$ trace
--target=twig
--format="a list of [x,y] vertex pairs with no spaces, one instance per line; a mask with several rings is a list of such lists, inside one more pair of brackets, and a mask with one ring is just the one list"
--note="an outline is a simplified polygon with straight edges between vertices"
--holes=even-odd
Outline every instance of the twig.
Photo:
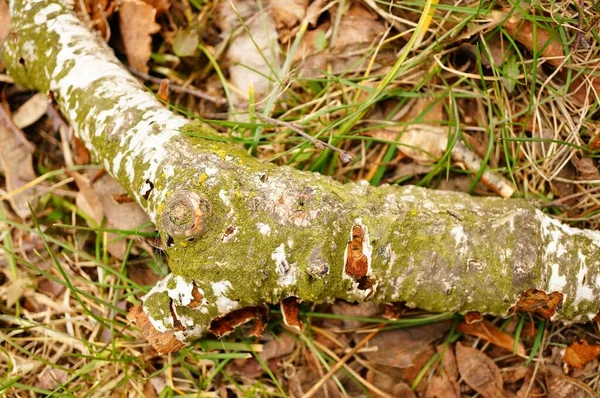
[[297,133],[311,142],[317,149],[322,149],[326,147],[334,151],[339,152],[340,156],[340,160],[345,164],[353,160],[353,156],[348,152],[323,141],[317,139],[306,133],[292,123],[287,122],[276,119],[257,113],[256,116],[260,119],[266,122],[286,127],[293,131]]
[[[200,98],[210,101],[218,105],[224,104],[227,100],[216,98],[198,89],[191,87],[186,87],[176,84],[172,82],[167,79],[169,83],[169,89],[177,93],[186,93],[194,96]],[[137,70],[133,68],[129,67],[130,72],[143,80],[158,84],[162,83],[164,79],[159,78]]]
[[[477,155],[469,150],[465,145],[460,142],[456,142],[451,152],[452,160],[457,163],[462,163],[467,170],[476,171],[480,170],[482,166],[482,159]],[[481,176],[480,181],[504,198],[510,198],[515,190],[511,183],[505,178],[486,169]]]

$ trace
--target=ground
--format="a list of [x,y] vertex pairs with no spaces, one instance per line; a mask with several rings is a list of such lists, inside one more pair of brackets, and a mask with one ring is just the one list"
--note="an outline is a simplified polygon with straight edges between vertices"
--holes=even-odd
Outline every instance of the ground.
[[[77,2],[81,17],[107,41],[135,76],[177,112],[209,122],[227,140],[241,145],[262,161],[319,172],[341,181],[365,180],[372,184],[414,184],[436,189],[528,199],[557,219],[578,227],[596,229],[600,226],[600,178],[597,79],[600,9],[591,2],[426,1],[402,2],[343,0],[247,1],[89,0]],[[15,86],[0,61],[0,170],[0,392],[9,396],[173,396],[431,396],[592,396],[600,392],[600,324],[562,325],[526,313],[505,319],[475,315],[429,314],[401,305],[352,304],[338,302],[323,306],[300,305],[301,330],[284,325],[278,306],[271,309],[263,336],[249,337],[250,325],[219,341],[210,335],[176,353],[160,356],[143,340],[139,330],[126,319],[126,312],[168,271],[162,243],[145,216],[116,183],[98,167],[44,94],[37,94]],[[8,15],[5,0],[0,0],[0,41],[7,35]],[[533,303],[547,303],[548,297],[532,297]]]

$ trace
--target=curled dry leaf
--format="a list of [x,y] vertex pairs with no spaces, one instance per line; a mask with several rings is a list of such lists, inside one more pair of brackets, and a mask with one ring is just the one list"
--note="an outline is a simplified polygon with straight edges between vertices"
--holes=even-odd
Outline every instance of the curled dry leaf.
[[540,316],[545,319],[550,319],[556,312],[562,303],[563,295],[559,292],[553,292],[547,295],[544,291],[536,289],[530,289],[521,294],[514,307],[511,308],[511,312],[518,313],[529,313]]
[[[35,179],[36,177],[33,167],[32,150],[31,144],[24,138],[24,134],[9,120],[7,115],[4,110],[0,110],[0,147],[0,167],[4,172],[6,188],[9,194],[14,191],[21,189],[29,182]],[[35,188],[29,188],[8,197],[9,202],[14,211],[20,218],[25,219],[31,215],[29,204],[35,207],[37,202],[34,198]]]
[[[515,342],[514,337],[500,330],[489,321],[484,319],[483,321],[475,323],[469,324],[465,322],[460,323],[457,327],[457,331],[481,338],[499,347],[505,348],[506,350],[513,351]],[[517,354],[521,356],[525,356],[525,348],[523,344],[519,342],[517,346]]]
[[591,345],[585,340],[580,340],[582,341],[575,342],[566,348],[563,356],[563,360],[566,366],[577,369],[582,369],[585,364],[599,357],[600,355],[600,345],[597,344]]
[[470,347],[465,347],[459,341],[456,345],[456,358],[460,374],[468,386],[470,387],[485,398],[499,398],[505,396],[502,377],[499,369],[493,360],[480,351]]
[[135,69],[142,72],[147,73],[148,69],[147,63],[150,59],[152,42],[151,35],[159,31],[160,27],[155,21],[157,11],[153,6],[140,0],[123,0],[120,6],[119,13],[119,26],[127,58],[130,66]]

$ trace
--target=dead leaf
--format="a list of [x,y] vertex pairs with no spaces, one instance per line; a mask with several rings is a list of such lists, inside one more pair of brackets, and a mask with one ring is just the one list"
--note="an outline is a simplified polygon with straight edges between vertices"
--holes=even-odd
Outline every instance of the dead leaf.
[[150,59],[152,48],[152,42],[151,35],[159,31],[160,27],[155,21],[157,10],[151,5],[139,0],[123,0],[120,6],[119,13],[119,26],[129,64],[132,68],[142,72],[147,73],[148,69],[147,63]]
[[0,45],[3,43],[8,34],[10,30],[10,16],[9,11],[8,4],[6,0],[0,0]]
[[145,0],[143,1],[149,4],[156,9],[156,15],[157,17],[163,14],[167,11],[168,11],[171,5],[169,0]]
[[[4,110],[0,110],[4,117],[0,117],[0,162],[0,169],[4,170],[6,188],[9,194],[13,191],[20,189],[28,183],[36,178],[35,172],[33,168],[32,145],[24,138],[24,134],[6,118],[7,116]],[[25,219],[31,215],[29,204],[34,208],[38,205],[34,195],[36,191],[35,187],[31,187],[9,197],[9,201],[13,210],[20,218]]]
[[582,369],[586,363],[595,359],[600,356],[600,345],[596,344],[591,346],[586,340],[582,340],[578,342],[575,342],[566,348],[564,353],[563,358],[564,363],[570,367],[577,369]]
[[284,27],[291,28],[304,18],[308,5],[308,0],[271,0],[271,12],[278,28],[282,28]]
[[429,382],[424,396],[428,398],[460,398],[460,390],[457,383],[453,383],[446,377],[442,377],[436,374]]
[[108,22],[115,10],[118,2],[114,0],[83,0],[83,1],[74,1],[75,6],[78,11],[83,11],[79,8],[81,5],[85,6],[85,11],[88,15],[92,26],[101,33],[102,37],[107,38],[108,36],[109,27]]
[[503,382],[505,384],[509,384],[516,383],[524,378],[528,372],[528,368],[522,364],[518,365],[501,369]]
[[587,157],[583,157],[581,158],[576,155],[571,158],[571,161],[577,172],[579,179],[590,180],[600,179],[600,173],[595,163],[593,158]]
[[[572,181],[576,179],[576,171],[574,165],[571,163],[566,163],[558,173],[556,176],[561,178],[557,179],[552,179],[550,182],[550,187],[552,191],[558,198],[562,198],[573,195],[577,191],[576,184],[567,181]],[[577,198],[573,198],[563,203],[569,206],[573,205],[577,203]]]
[[[354,304],[339,300],[332,305],[331,310],[334,314],[341,315],[348,317],[361,317],[370,318],[379,316],[383,311],[383,305],[379,303],[375,303],[371,301]],[[349,329],[353,329],[358,327],[364,323],[362,322],[350,319],[343,319],[342,321],[345,327]]]
[[511,312],[518,313],[529,313],[537,315],[545,319],[550,319],[555,314],[562,302],[563,295],[559,292],[553,292],[548,295],[543,291],[536,289],[529,289],[520,295],[515,306],[511,308]]
[[460,374],[467,385],[485,398],[495,398],[504,397],[503,384],[502,376],[498,367],[490,358],[480,351],[470,347],[465,347],[459,342],[456,343],[456,358]]
[[[540,59],[545,59],[548,63],[558,69],[558,75],[563,81],[570,80],[569,92],[572,96],[573,100],[580,105],[590,102],[595,102],[597,94],[600,94],[600,80],[592,73],[584,71],[583,76],[578,76],[572,79],[567,79],[568,75],[567,67],[563,65],[565,58],[563,47],[560,40],[555,40],[556,35],[538,25],[534,26],[530,19],[520,18],[515,13],[503,25],[509,35],[513,37],[532,52],[539,52]],[[586,64],[586,70],[595,70],[597,65]]]
[[[338,19],[337,13],[343,11],[343,7],[332,7],[328,9],[329,18],[315,29],[306,32],[294,56],[293,62],[299,64],[298,69],[299,76],[316,77],[321,75],[328,69],[334,74],[357,72],[365,69],[371,60],[364,57],[363,52],[377,42],[386,30],[383,22],[374,14],[357,2],[353,2],[351,7],[341,17],[337,35],[330,40],[328,33],[332,22]],[[386,50],[381,50],[371,66],[372,72],[393,61],[389,58],[397,56]],[[307,18],[316,22],[323,3],[315,1],[308,7]]]
[[[484,339],[497,346],[512,352],[513,351],[515,342],[514,337],[500,330],[489,321],[484,319],[480,322],[469,324],[465,322],[461,322],[457,327],[457,331]],[[517,346],[517,355],[525,356],[525,347],[520,341]]]
[[74,150],[74,158],[75,164],[80,165],[85,165],[90,164],[91,160],[91,155],[89,151],[85,146],[81,140],[74,135],[72,135],[73,146]]
[[363,48],[367,45],[371,44],[385,32],[385,27],[383,23],[376,14],[363,6],[358,2],[353,2],[351,6],[341,19],[339,30],[337,36],[333,42],[333,49],[339,51],[343,50],[347,52],[359,48]]
[[398,148],[402,153],[411,158],[416,162],[422,164],[430,164],[434,162],[442,156],[446,150],[448,141],[448,127],[440,125],[444,118],[444,102],[436,99],[423,97],[416,100],[409,110],[399,121],[411,122],[418,119],[418,123],[402,124],[387,127],[384,129],[368,132],[370,136],[399,142]]
[[280,48],[278,44],[278,34],[275,27],[275,22],[270,14],[260,10],[255,2],[251,0],[233,0],[219,3],[217,24],[222,28],[222,36],[230,36],[234,34],[235,27],[239,26],[238,15],[245,21],[245,27],[240,34],[234,36],[230,43],[226,53],[226,59],[232,64],[229,68],[230,82],[234,89],[232,93],[233,101],[238,107],[243,108],[250,98],[248,94],[252,91],[256,101],[262,99],[271,89],[271,82],[278,79],[273,76],[274,71],[279,70],[280,55]]
[[198,47],[200,40],[200,36],[198,30],[193,26],[186,29],[179,31],[175,37],[172,45],[173,51],[177,56],[182,57],[186,57],[194,55],[198,49]]
[[546,373],[545,371],[547,393],[548,398],[587,398],[597,396],[589,387],[582,382],[576,379],[563,374],[560,370],[553,366],[547,366]]
[[[379,332],[369,343],[369,347],[377,347],[377,351],[368,351],[363,354],[369,361],[382,365],[404,369],[415,365],[415,359],[424,352],[431,353],[435,352],[431,344],[442,336],[452,327],[453,321],[445,321],[428,325],[411,328],[386,331]],[[355,336],[360,339],[361,335]]]
[[0,295],[5,298],[6,306],[8,308],[12,308],[23,296],[24,291],[31,284],[31,280],[27,277],[23,275],[7,283],[3,284],[0,288]]
[[[124,188],[113,178],[109,174],[104,174],[100,177],[90,186],[90,180],[76,173],[72,173],[79,190],[76,199],[77,206],[92,217],[98,227],[105,217],[104,228],[128,231],[151,232],[155,229],[151,224],[146,212],[135,202],[120,203],[115,199],[115,195],[118,197],[125,192]],[[118,259],[123,259],[127,253],[127,240],[121,234],[107,233],[108,252]]]
[[562,45],[558,41],[554,39],[552,34],[538,25],[534,29],[534,26],[530,19],[521,19],[515,14],[506,21],[503,26],[510,36],[514,38],[532,51],[535,49],[541,51],[539,55],[547,60],[547,62],[556,67],[560,66],[564,60],[564,53]]
[[37,388],[48,390],[55,390],[59,385],[63,385],[67,380],[69,376],[67,372],[61,369],[53,368],[48,369],[50,370],[45,370],[37,375],[37,380],[35,384]]
[[48,107],[48,97],[42,93],[37,93],[28,100],[15,111],[12,116],[13,122],[18,128],[23,129],[37,122],[41,117],[45,115]]

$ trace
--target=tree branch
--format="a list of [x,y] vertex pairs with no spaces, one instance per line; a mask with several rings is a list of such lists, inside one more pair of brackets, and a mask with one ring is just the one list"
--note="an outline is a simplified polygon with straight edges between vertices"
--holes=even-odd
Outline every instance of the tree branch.
[[[553,312],[553,318],[568,321],[587,321],[596,315],[600,298],[600,232],[571,228],[548,217],[525,201],[470,197],[460,193],[429,190],[411,186],[383,186],[376,188],[360,183],[340,184],[322,175],[261,163],[241,149],[220,141],[218,135],[207,125],[189,121],[169,111],[124,68],[101,38],[82,24],[73,13],[69,1],[11,1],[12,30],[4,46],[4,62],[17,83],[51,94],[95,159],[126,188],[156,224],[166,247],[172,274],[155,286],[143,299],[143,306],[136,309],[133,318],[148,317],[151,333],[169,334],[177,345],[208,330],[213,320],[239,309],[275,303],[289,296],[313,302],[377,300],[383,302],[405,301],[407,305],[431,311],[470,311],[506,315],[524,292],[533,288],[562,294],[562,305]],[[169,351],[152,338],[159,351]]]

